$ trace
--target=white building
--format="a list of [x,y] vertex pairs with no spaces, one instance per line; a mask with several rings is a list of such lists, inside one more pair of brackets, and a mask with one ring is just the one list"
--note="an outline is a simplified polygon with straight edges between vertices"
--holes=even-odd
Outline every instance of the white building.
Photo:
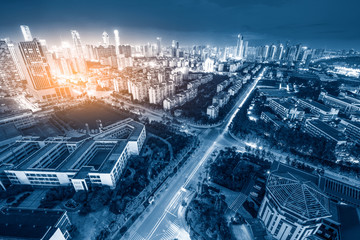
[[214,59],[210,58],[207,58],[204,63],[204,71],[207,72],[214,72]]
[[219,112],[219,108],[218,104],[214,103],[216,104],[208,106],[207,110],[207,114],[210,119],[216,119],[218,116]]
[[16,113],[10,114],[3,114],[0,119],[0,125],[11,123],[13,123],[17,129],[23,129],[28,128],[36,124],[36,122],[31,111],[30,110],[27,110]]
[[[0,155],[0,169],[4,169],[6,175],[12,184],[30,185],[37,186],[60,186],[73,185],[76,191],[88,189],[88,184],[105,185],[115,188],[116,184],[119,179],[128,159],[132,155],[138,155],[144,143],[146,136],[145,126],[130,119],[126,119],[103,128],[101,133],[89,137],[85,136],[79,139],[67,138],[50,138],[43,140],[33,137],[20,140],[8,147],[8,151],[3,151]],[[9,157],[7,152],[12,152],[16,157]]]
[[316,186],[316,180],[313,182],[310,175],[295,169],[290,172],[288,171],[284,172],[278,169],[274,169],[270,174],[267,181],[266,189],[266,193],[258,213],[258,218],[262,220],[265,226],[275,239],[284,240],[303,240],[317,232],[322,223],[322,220],[331,216],[329,209],[329,201],[325,194]]

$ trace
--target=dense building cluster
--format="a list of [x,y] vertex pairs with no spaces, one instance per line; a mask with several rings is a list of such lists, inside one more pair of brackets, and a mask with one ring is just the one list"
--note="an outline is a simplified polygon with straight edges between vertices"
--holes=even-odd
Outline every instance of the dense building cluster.
[[261,114],[260,118],[266,122],[271,122],[277,129],[286,124],[291,127],[296,123],[300,125],[303,131],[317,137],[322,137],[338,145],[342,145],[348,142],[359,143],[359,129],[357,116],[360,114],[360,97],[359,93],[346,90],[341,91],[339,96],[334,96],[324,91],[320,92],[318,99],[314,100],[307,98],[302,98],[295,94],[299,92],[299,86],[292,84],[282,82],[278,89],[264,86],[259,89],[260,95],[266,97],[266,104],[271,109],[272,113],[266,111]]

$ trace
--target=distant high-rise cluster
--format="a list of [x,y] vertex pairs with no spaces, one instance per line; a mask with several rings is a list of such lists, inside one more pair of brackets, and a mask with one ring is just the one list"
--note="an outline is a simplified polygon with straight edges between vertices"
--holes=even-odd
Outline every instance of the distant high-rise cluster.
[[[129,90],[129,88],[118,84],[119,72],[134,67],[140,66],[154,68],[160,67],[178,69],[185,72],[189,70],[210,73],[218,71],[236,73],[246,61],[271,62],[298,67],[309,67],[311,61],[320,58],[325,54],[323,49],[311,49],[300,44],[293,45],[280,43],[260,46],[249,46],[249,42],[244,40],[243,34],[238,34],[236,40],[236,46],[217,47],[213,46],[199,45],[189,47],[181,46],[178,40],[172,40],[168,46],[164,45],[162,37],[158,37],[153,41],[145,44],[134,46],[120,42],[119,30],[115,29],[110,36],[106,30],[98,35],[98,44],[85,44],[77,30],[70,30],[71,42],[62,41],[60,46],[49,47],[45,39],[33,38],[30,28],[24,24],[20,26],[24,41],[16,44],[7,39],[0,42],[0,85],[10,93],[15,94],[16,89],[20,89],[22,85],[22,80],[26,80],[28,87],[27,92],[41,101],[52,101],[74,96],[75,91],[79,94],[90,89],[102,89]],[[171,96],[173,91],[163,87],[164,83],[174,79],[166,78],[157,85],[153,85],[151,103],[158,104],[163,99]],[[86,86],[79,86],[78,81],[86,82]],[[145,88],[146,98],[150,100],[148,93],[149,89]],[[146,59],[146,64],[142,63],[142,58]],[[113,81],[113,85],[108,84]]]

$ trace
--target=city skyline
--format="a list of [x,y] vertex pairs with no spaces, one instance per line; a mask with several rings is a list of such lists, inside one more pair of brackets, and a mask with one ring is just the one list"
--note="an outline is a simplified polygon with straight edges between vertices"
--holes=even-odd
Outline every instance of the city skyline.
[[314,2],[289,0],[161,0],[155,1],[73,0],[2,1],[0,13],[0,239],[119,240],[261,240],[360,240],[360,33],[357,29],[359,4],[353,0],[318,0]]
[[[19,25],[28,25],[36,36],[47,40],[50,45],[58,45],[63,41],[71,41],[70,29],[77,29],[81,34],[84,42],[95,44],[102,42],[101,34],[105,31],[111,33],[117,28],[123,43],[134,44],[142,44],[153,41],[157,37],[161,37],[165,46],[175,38],[186,46],[197,45],[201,43],[223,47],[233,45],[234,40],[239,32],[254,45],[260,45],[290,41],[295,44],[300,43],[318,48],[335,49],[359,49],[360,36],[356,28],[356,11],[358,4],[351,0],[343,1],[340,5],[334,1],[318,1],[314,4],[307,1],[299,4],[294,1],[285,2],[281,1],[256,1],[252,3],[241,1],[203,1],[197,2],[189,0],[184,3],[166,2],[148,3],[138,0],[131,3],[108,1],[103,5],[90,1],[63,2],[55,1],[34,1],[30,7],[22,1],[5,2],[2,9],[7,9],[1,15],[0,38],[10,37],[13,41],[21,41],[21,35],[18,29]],[[15,16],[10,23],[6,21],[10,16]],[[114,40],[110,38],[110,44],[114,44]],[[25,6],[33,11],[26,11]],[[76,9],[82,9],[79,13]],[[346,10],[346,14],[341,14]],[[32,14],[36,14],[35,19]]]

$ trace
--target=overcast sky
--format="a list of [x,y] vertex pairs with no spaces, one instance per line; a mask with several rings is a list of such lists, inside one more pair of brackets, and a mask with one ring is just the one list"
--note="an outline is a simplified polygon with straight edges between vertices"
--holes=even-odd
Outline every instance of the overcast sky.
[[172,39],[178,40],[182,46],[197,44],[213,44],[221,46],[236,45],[236,34],[242,33],[251,46],[260,44],[285,42],[289,40],[293,43],[302,43],[314,47],[360,50],[360,1],[356,0],[125,0],[71,0],[1,0],[0,17],[0,38],[9,37],[16,42],[23,39],[18,25],[24,24],[29,26],[34,37],[46,39],[50,45],[71,40],[70,29],[78,30],[83,41],[96,44],[101,41],[101,33],[106,30],[112,38],[114,29],[119,29],[122,43],[129,43],[133,44],[150,42],[154,42],[157,36],[162,37],[164,44],[169,44]]

